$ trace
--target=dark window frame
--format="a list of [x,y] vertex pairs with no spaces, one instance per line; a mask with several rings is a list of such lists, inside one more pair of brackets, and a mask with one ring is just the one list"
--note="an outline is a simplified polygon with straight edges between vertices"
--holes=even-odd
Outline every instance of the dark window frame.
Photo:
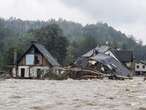
[[138,65],[135,67],[138,69],[141,67]]

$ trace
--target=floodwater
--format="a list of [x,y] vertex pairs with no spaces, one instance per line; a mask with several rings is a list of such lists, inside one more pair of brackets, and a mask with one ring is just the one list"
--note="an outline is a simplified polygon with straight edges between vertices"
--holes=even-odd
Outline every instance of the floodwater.
[[58,81],[38,80],[20,80],[10,79],[2,81],[0,81],[0,110],[146,110],[146,82],[143,81],[143,78],[135,78],[132,80],[118,81],[106,80],[108,79],[100,80],[83,80],[79,81],[73,80]]

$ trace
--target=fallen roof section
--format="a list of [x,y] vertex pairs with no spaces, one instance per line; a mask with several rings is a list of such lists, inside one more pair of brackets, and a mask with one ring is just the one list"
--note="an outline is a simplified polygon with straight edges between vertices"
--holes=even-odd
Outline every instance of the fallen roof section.
[[91,50],[83,55],[81,56],[84,57],[90,57],[95,53],[104,53],[110,49],[110,47],[106,46],[100,46],[102,47],[97,47]]
[[126,62],[124,63],[128,62],[132,62],[133,60],[133,52],[129,50],[121,50],[111,49],[111,51],[120,62]]
[[90,59],[101,63],[109,68],[114,69],[116,73],[116,74],[124,76],[128,76],[130,73],[130,71],[119,62],[117,60],[110,56],[106,55],[102,53],[101,53],[97,54],[97,55],[90,58]]

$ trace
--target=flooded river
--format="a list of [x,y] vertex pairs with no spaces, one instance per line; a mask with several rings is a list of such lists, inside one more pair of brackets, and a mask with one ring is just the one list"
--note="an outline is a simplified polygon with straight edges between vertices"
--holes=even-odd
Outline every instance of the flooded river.
[[0,82],[0,110],[146,110],[146,82],[144,82],[142,78],[135,78],[132,80],[118,81],[106,80],[108,79],[102,80],[85,80],[77,81],[71,80],[59,81],[37,80],[18,80],[12,79],[1,81]]

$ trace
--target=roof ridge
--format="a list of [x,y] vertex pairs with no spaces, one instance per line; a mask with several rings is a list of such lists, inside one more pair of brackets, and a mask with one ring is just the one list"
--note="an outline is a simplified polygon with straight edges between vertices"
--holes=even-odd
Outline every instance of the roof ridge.
[[47,60],[51,63],[52,63],[53,66],[60,66],[60,65],[57,61],[45,47],[44,45],[38,43],[34,43],[34,44],[38,49],[44,56],[44,58],[45,56]]

